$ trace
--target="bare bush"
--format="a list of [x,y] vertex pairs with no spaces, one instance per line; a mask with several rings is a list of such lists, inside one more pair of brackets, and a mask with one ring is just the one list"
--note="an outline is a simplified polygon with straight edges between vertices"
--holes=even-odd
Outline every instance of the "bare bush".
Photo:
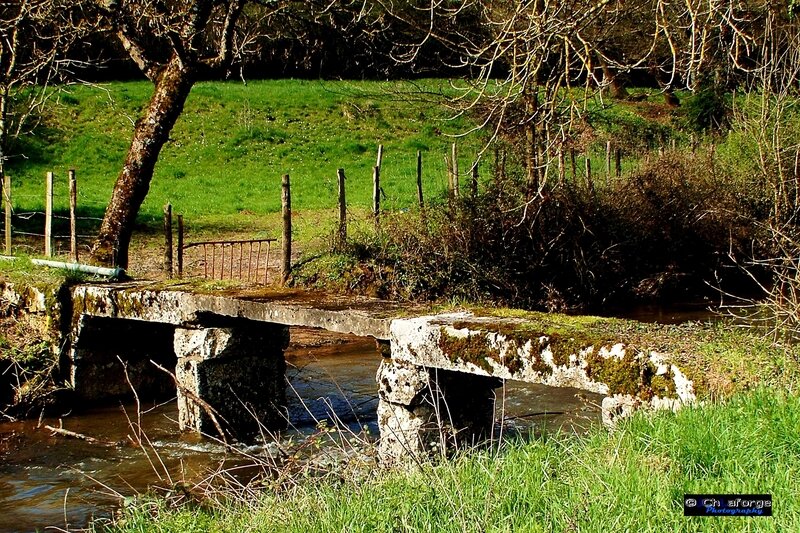
[[729,256],[750,257],[755,233],[751,221],[755,215],[746,195],[718,169],[711,154],[669,152],[624,180],[591,190],[575,183],[549,187],[535,201],[526,201],[527,187],[525,171],[509,168],[507,178],[498,178],[482,192],[427,211],[425,221],[411,211],[386,217],[382,231],[353,245],[348,272],[366,272],[348,289],[404,299],[457,299],[554,310],[617,305],[635,300],[682,300],[715,294],[710,287],[720,275],[729,288],[747,280],[735,267]]

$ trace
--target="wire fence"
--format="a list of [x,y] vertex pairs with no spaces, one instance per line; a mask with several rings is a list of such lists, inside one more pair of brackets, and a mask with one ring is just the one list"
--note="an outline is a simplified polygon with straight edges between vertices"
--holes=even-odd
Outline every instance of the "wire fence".
[[[97,236],[90,230],[100,222],[102,218],[78,215],[78,190],[75,170],[69,170],[66,175],[57,177],[55,173],[49,171],[45,177],[45,192],[44,197],[27,194],[12,194],[12,178],[8,175],[1,175],[2,187],[4,251],[8,255],[13,255],[15,248],[50,257],[67,251],[72,261],[79,261],[79,244],[86,245]],[[22,211],[14,208],[21,203],[35,203],[44,199],[44,211],[34,210]],[[67,214],[62,214],[54,209],[56,199],[66,199],[69,206]],[[68,248],[61,243],[68,242]]]
[[[87,207],[87,199],[79,194],[75,170],[63,174],[47,173],[45,179],[44,210],[19,210],[14,205],[37,205],[43,200],[40,195],[12,193],[12,177],[0,175],[3,215],[0,219],[6,254],[12,256],[15,247],[33,254],[43,253],[46,257],[68,253],[72,261],[79,261],[80,247],[87,251],[103,218],[77,215],[79,198],[84,214],[94,208],[105,210],[106,205]],[[180,233],[178,275],[211,279],[231,279],[250,282],[270,283],[272,271],[281,270],[281,280],[286,281],[291,267],[291,213],[284,220],[281,256],[272,252],[279,239],[215,240],[183,244],[182,227]],[[618,180],[647,164],[655,150],[626,154],[613,140],[580,149],[568,145],[549,147],[522,164],[529,180],[541,187],[546,183],[584,187],[588,190],[611,186]],[[453,143],[442,158],[428,153],[424,162],[421,150],[416,153],[416,175],[390,176],[390,184],[399,179],[406,182],[406,189],[416,179],[416,195],[420,213],[424,222],[426,203],[449,202],[464,194],[477,195],[479,186],[486,186],[489,180],[480,178],[481,170],[500,180],[507,178],[506,153],[515,147],[499,147],[492,153],[479,151],[473,158],[459,151],[458,143]],[[387,196],[381,182],[383,146],[379,145],[374,168],[371,213],[377,231],[380,227],[381,212],[396,210],[408,201]],[[348,237],[348,222],[356,218],[348,207],[345,196],[345,170],[337,170],[339,218],[333,246],[344,246]],[[169,237],[164,269],[170,278],[173,274],[171,237]],[[674,139],[670,145],[658,147],[659,156],[676,148]],[[56,205],[69,204],[68,212],[53,210]],[[428,187],[434,189],[423,191],[423,173]],[[271,265],[273,257],[281,260],[279,265]],[[288,194],[288,175],[286,179],[284,194]],[[690,142],[693,153],[696,147],[693,137]]]

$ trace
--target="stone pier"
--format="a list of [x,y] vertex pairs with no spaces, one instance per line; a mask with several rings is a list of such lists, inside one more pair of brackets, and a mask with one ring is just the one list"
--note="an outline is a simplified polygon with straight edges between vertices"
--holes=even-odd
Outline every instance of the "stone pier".
[[288,343],[288,327],[269,323],[259,323],[222,328],[213,327],[199,328],[176,328],[174,335],[174,350],[177,357],[176,378],[178,385],[179,426],[183,430],[191,430],[206,434],[218,434],[221,430],[225,435],[243,438],[265,432],[283,429],[287,424],[285,388],[285,364],[283,352]]
[[435,454],[446,454],[457,449],[474,445],[488,437],[494,421],[495,389],[503,384],[499,379],[419,366],[387,358],[381,363],[377,375],[379,393],[378,420],[381,435],[378,452],[382,463],[388,466],[405,463],[410,459]]

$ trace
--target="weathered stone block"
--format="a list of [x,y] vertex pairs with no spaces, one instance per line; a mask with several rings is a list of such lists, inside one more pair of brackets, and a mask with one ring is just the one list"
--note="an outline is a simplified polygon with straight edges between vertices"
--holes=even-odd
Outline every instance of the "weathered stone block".
[[497,379],[463,373],[414,366],[406,362],[383,361],[377,375],[380,393],[378,412],[378,422],[380,433],[378,452],[383,465],[406,464],[426,456],[439,453],[444,454],[464,446],[471,446],[483,440],[489,433],[493,423],[494,405],[494,390],[503,383]]
[[397,405],[382,399],[378,403],[377,413],[378,425],[380,429],[380,439],[378,445],[378,452],[381,463],[385,466],[403,465],[411,461],[425,457],[435,448],[438,441],[438,431],[432,406],[422,404],[413,409],[403,405]]
[[243,438],[257,434],[261,431],[270,431],[282,429],[286,427],[285,364],[282,355],[273,355],[241,357],[226,359],[195,360],[184,358],[178,361],[176,376],[182,389],[179,395],[179,422],[181,429],[197,431],[208,434],[217,434],[220,428],[228,435]]
[[286,426],[285,365],[283,350],[288,340],[288,328],[271,324],[231,328],[179,329],[175,331],[174,346],[179,357],[175,373],[179,384],[178,399],[180,429],[217,434],[221,429],[226,435],[244,438],[266,431],[282,429]]
[[380,365],[376,377],[379,388],[379,395],[381,399],[395,404],[409,406],[419,403],[423,391],[427,390],[429,383],[429,372],[424,368],[406,363],[383,360]]
[[196,329],[176,328],[174,336],[174,352],[180,358],[189,357],[202,360],[216,358],[239,357],[251,354],[259,355],[267,351],[271,352],[282,351],[288,345],[288,327],[265,323],[261,324],[230,328],[200,328]]

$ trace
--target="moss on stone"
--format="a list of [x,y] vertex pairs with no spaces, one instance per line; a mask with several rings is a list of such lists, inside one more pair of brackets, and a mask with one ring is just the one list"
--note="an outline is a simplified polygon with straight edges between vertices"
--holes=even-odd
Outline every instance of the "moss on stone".
[[465,337],[454,336],[447,332],[447,328],[443,327],[440,330],[440,336],[438,344],[442,352],[454,362],[461,361],[472,364],[490,373],[494,372],[494,369],[488,360],[500,361],[500,350],[491,346],[484,332],[470,333]]
[[391,358],[391,345],[389,341],[380,340],[376,340],[376,347],[379,354],[384,358]]
[[135,317],[144,315],[145,308],[144,297],[147,293],[134,293],[132,294],[124,291],[112,295],[113,301],[116,307],[117,314],[126,317]]
[[637,356],[639,350],[632,346],[626,346],[623,358],[614,356],[604,357],[596,350],[586,356],[587,364],[586,372],[588,376],[595,381],[602,382],[609,386],[609,394],[627,394],[637,396],[645,400],[649,400],[656,396],[663,398],[677,398],[677,392],[671,369],[666,375],[656,375],[657,367],[648,360],[643,360]]
[[663,398],[673,398],[677,397],[677,392],[674,381],[672,377],[672,372],[670,371],[666,376],[658,375],[653,375],[650,380],[650,389],[654,395]]
[[[506,367],[511,374],[517,374],[525,368],[524,358],[520,353],[525,344],[511,338],[508,343],[505,354],[498,363]],[[533,369],[543,372],[552,372],[552,369],[539,358],[536,358],[531,361]],[[541,364],[545,368],[539,368]]]
[[552,334],[548,336],[548,345],[553,357],[554,364],[561,366],[566,366],[570,364],[570,356],[574,355],[577,356],[582,351],[590,347],[597,349],[601,346],[610,344],[607,341],[587,338],[581,335],[575,336],[564,336],[557,334]]
[[626,349],[623,357],[619,358],[614,356],[606,357],[600,354],[598,350],[594,350],[586,356],[587,365],[586,372],[589,378],[595,381],[607,384],[609,388],[609,395],[618,394],[638,395],[643,390],[641,365],[635,356],[635,351],[631,349]]
[[[530,341],[534,349],[528,362],[531,369],[545,375],[552,375],[553,368],[543,360],[538,352],[539,342],[539,336],[531,336],[523,331],[516,330],[513,326],[501,322],[493,323],[483,323],[459,321],[453,324],[453,329],[466,329],[470,331],[470,337],[481,337],[487,349],[485,357],[504,367],[512,374],[517,374],[524,370],[526,365],[525,356],[521,353],[525,345]],[[501,335],[505,338],[507,345],[505,351],[492,347],[488,339],[488,335],[493,333]],[[471,353],[467,356],[475,356],[475,353]],[[482,366],[477,363],[470,361],[478,366]]]
[[553,367],[546,362],[542,357],[540,352],[531,358],[530,366],[533,370],[545,376],[549,376],[553,374]]
[[[583,350],[593,346],[596,350],[601,346],[609,346],[613,344],[609,336],[601,332],[591,331],[585,332],[576,327],[564,327],[551,323],[546,323],[541,320],[530,322],[512,318],[508,320],[487,321],[483,320],[464,320],[458,321],[453,324],[454,329],[468,329],[472,331],[483,331],[496,332],[520,347],[530,341],[535,351],[541,351],[543,347],[548,347],[553,357],[554,364],[558,366],[565,366],[570,364],[570,356],[577,355]],[[535,370],[548,374],[552,373],[552,368],[541,360],[540,355],[534,353],[532,362]],[[543,314],[537,313],[524,312],[537,317]],[[540,345],[540,338],[546,338],[544,346]]]

